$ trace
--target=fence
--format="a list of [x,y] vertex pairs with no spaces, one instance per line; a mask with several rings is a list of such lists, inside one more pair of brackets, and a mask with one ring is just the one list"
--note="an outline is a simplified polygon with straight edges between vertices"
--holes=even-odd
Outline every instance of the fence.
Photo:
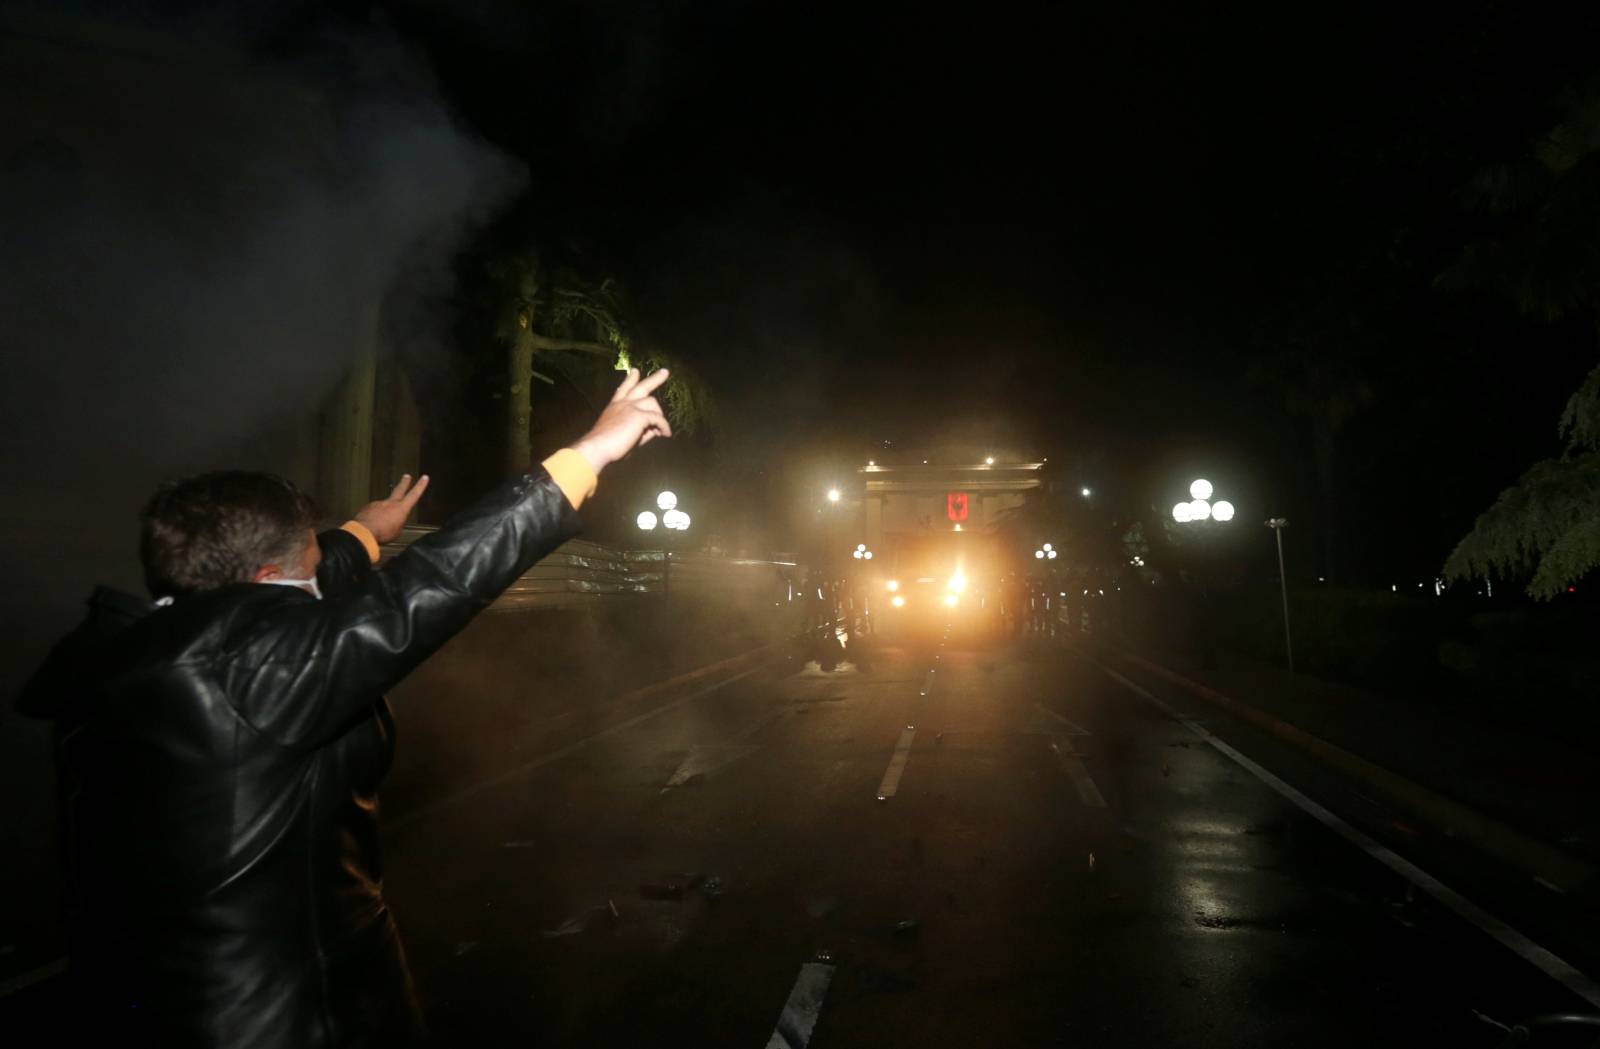
[[[699,554],[671,554],[662,550],[622,550],[583,540],[566,542],[519,577],[490,607],[490,611],[516,611],[528,609],[579,606],[604,598],[620,598],[653,595],[681,595],[695,599],[786,604],[798,589],[803,569],[794,562],[728,558]],[[396,542],[384,546],[385,556],[392,556],[434,529],[410,525]]]

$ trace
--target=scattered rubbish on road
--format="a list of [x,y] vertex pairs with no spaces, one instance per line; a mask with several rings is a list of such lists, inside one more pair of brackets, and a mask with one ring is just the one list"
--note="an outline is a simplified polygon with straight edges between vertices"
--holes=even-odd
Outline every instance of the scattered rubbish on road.
[[613,924],[620,920],[620,914],[613,900],[608,900],[606,904],[589,907],[570,918],[555,929],[542,930],[541,934],[544,939],[552,939],[579,934],[587,930],[595,919],[601,917]]
[[461,957],[476,950],[480,945],[479,940],[459,942],[454,951],[455,957]]
[[686,892],[701,885],[706,877],[698,872],[664,876],[660,881],[640,884],[640,898],[647,900],[681,900]]
[[921,927],[919,920],[907,919],[897,922],[892,929],[892,935],[896,938],[902,940],[919,939]]

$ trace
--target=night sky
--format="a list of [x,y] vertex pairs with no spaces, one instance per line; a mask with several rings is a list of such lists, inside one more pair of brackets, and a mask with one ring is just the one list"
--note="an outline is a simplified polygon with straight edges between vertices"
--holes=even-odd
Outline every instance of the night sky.
[[[1555,414],[1593,357],[1589,324],[1535,325],[1487,293],[1453,294],[1433,284],[1474,230],[1460,190],[1482,165],[1518,158],[1556,118],[1561,95],[1594,67],[1597,16],[1530,4],[1243,4],[993,5],[937,13],[924,5],[542,4],[483,3],[444,11],[401,3],[387,10],[398,31],[425,44],[447,95],[475,129],[530,162],[542,221],[605,246],[631,285],[643,330],[712,368],[747,438],[799,439],[813,425],[857,442],[933,440],[959,425],[1018,440],[1128,483],[1221,460],[1253,494],[1306,510],[1307,440],[1268,377],[1276,355],[1300,345],[1368,392],[1339,444],[1351,494],[1386,516],[1404,499],[1421,534],[1406,559],[1426,560],[1532,457],[1555,447]],[[797,425],[781,435],[771,425],[774,404]]]
[[[1430,576],[1478,512],[1531,461],[1557,451],[1556,416],[1595,356],[1594,317],[1532,320],[1491,290],[1440,287],[1439,279],[1485,226],[1462,191],[1485,166],[1523,159],[1600,67],[1600,16],[1592,6],[1475,2],[1410,7],[1391,3],[1023,5],[845,5],[385,0],[376,4],[243,4],[218,17],[203,5],[148,5],[151,19],[189,25],[230,18],[254,55],[301,66],[360,64],[362,51],[329,41],[380,38],[417,53],[459,125],[528,168],[527,187],[484,232],[529,226],[548,244],[575,243],[627,288],[638,338],[692,360],[720,397],[722,427],[657,455],[726,466],[734,478],[810,455],[854,464],[874,453],[961,438],[1050,457],[1065,485],[1092,484],[1123,517],[1170,502],[1195,472],[1218,477],[1250,520],[1286,513],[1315,554],[1302,567],[1364,584]],[[1338,426],[1320,435],[1311,418],[1333,403]]]

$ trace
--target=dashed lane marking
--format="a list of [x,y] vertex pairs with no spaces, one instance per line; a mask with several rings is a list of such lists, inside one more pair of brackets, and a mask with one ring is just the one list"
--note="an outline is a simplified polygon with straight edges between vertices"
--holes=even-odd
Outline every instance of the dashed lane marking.
[[1072,780],[1082,802],[1086,807],[1106,809],[1106,802],[1090,774],[1080,755],[1073,748],[1069,740],[1054,736],[1049,743],[1050,749],[1055,753],[1063,768]]
[[834,965],[818,962],[811,962],[803,965],[765,1049],[804,1049],[808,1045],[834,972]]
[[915,735],[915,726],[907,725],[902,731],[888,767],[877,791],[877,799],[881,801],[895,795],[904,770],[909,759],[912,745]]

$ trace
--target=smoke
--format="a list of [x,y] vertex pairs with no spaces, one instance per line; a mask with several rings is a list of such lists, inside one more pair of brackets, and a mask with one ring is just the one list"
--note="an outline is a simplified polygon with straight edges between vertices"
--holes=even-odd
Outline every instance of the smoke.
[[[133,514],[157,481],[176,474],[225,466],[266,467],[314,482],[316,414],[357,353],[395,334],[425,345],[446,329],[452,256],[521,184],[522,169],[453,121],[424,66],[399,41],[378,32],[330,34],[298,27],[293,49],[279,36],[272,57],[234,26],[157,24],[12,11],[0,15],[0,200],[0,358],[7,373],[0,385],[0,549],[27,592],[0,599],[0,630],[59,630],[91,582],[137,580]],[[38,657],[37,646],[23,643],[23,660]]]

